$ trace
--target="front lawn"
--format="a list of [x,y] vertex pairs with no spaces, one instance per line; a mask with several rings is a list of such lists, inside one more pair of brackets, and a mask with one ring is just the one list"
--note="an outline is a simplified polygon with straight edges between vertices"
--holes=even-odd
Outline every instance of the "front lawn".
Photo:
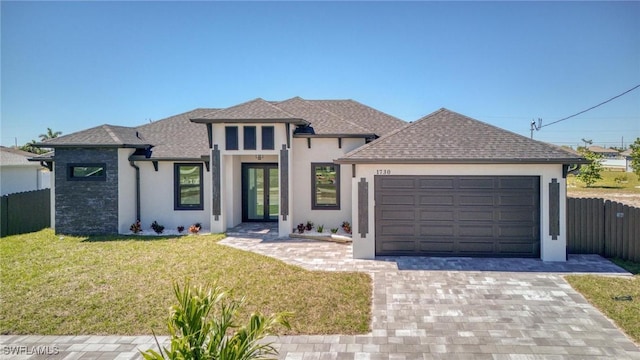
[[369,331],[372,287],[371,278],[364,273],[348,273],[309,271],[263,256],[230,248],[217,243],[224,235],[205,235],[161,238],[128,236],[87,238],[55,235],[51,229],[39,232],[0,238],[0,334],[112,334],[127,335],[150,334],[152,330],[159,334],[165,334],[169,306],[175,302],[171,283],[190,278],[193,285],[205,284],[218,280],[219,285],[234,289],[234,295],[247,297],[248,304],[245,315],[257,310],[267,314],[283,311],[294,312],[289,334],[363,333]]
[[590,303],[591,303],[611,319],[631,337],[636,343],[640,343],[640,264],[627,261],[613,261],[636,275],[631,278],[589,275],[574,275],[566,276],[567,281],[578,291],[584,295]]

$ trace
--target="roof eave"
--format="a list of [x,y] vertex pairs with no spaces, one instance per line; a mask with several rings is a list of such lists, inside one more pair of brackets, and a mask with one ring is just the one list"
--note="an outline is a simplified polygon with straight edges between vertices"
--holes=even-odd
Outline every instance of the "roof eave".
[[127,159],[130,161],[184,161],[197,162],[201,162],[205,161],[202,156],[198,157],[152,157],[148,158],[143,155],[132,155]]
[[254,119],[217,119],[197,118],[193,118],[188,120],[192,121],[190,122],[205,124],[209,123],[213,124],[230,123],[252,124],[259,123],[289,123],[297,125],[309,125],[310,123],[304,119],[298,118],[276,118]]
[[77,147],[84,148],[146,148],[153,145],[149,144],[94,144],[78,143],[56,144],[36,143],[32,145],[34,146],[42,148],[79,148]]
[[359,159],[342,158],[334,160],[334,163],[341,164],[587,164],[590,162],[585,159],[581,158],[547,159],[392,159]]
[[369,133],[367,134],[293,134],[294,139],[295,138],[376,138],[379,136],[373,133]]

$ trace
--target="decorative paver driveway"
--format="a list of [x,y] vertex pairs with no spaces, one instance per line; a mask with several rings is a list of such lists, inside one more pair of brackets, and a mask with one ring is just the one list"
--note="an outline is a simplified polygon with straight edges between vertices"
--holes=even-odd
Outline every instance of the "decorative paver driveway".
[[[357,260],[351,259],[351,246],[328,242],[292,239],[278,239],[256,225],[232,230],[222,244],[263,254],[309,269],[367,271],[372,275],[374,288],[372,332],[366,335],[288,336],[272,338],[280,352],[280,358],[293,360],[322,359],[529,359],[640,359],[640,349],[564,281],[561,273],[599,273],[625,276],[626,272],[599,256],[572,256],[566,264],[548,263],[533,259],[484,259],[408,257]],[[93,337],[70,337],[0,336],[0,342],[4,347],[3,358],[29,358],[6,355],[6,349],[18,346],[58,346],[60,353],[53,357],[72,359],[128,359],[140,357],[135,350],[155,347],[152,337]],[[45,357],[32,355],[32,359]]]

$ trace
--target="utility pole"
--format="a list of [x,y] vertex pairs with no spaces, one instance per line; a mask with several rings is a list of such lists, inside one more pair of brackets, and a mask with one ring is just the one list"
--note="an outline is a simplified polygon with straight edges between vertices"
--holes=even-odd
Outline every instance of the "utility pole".
[[533,138],[533,134],[534,130],[537,131],[539,131],[542,126],[542,119],[538,117],[538,121],[537,124],[535,120],[533,120],[531,121],[530,128],[531,135],[530,136],[532,140]]

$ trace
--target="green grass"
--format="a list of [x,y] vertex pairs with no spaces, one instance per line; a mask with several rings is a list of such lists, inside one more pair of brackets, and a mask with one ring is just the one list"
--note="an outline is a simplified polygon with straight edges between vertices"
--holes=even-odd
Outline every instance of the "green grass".
[[[585,184],[579,180],[572,174],[568,175],[567,179],[567,183],[569,186],[571,191],[582,191],[592,189],[613,189],[624,192],[640,192],[640,189],[634,187],[636,186],[640,186],[640,180],[635,173],[616,171],[602,171],[601,173],[602,179],[597,181],[588,189]],[[622,177],[626,177],[627,180],[619,181]]]
[[247,305],[243,319],[256,310],[267,314],[284,311],[294,312],[289,334],[363,333],[369,331],[372,287],[371,279],[367,274],[310,271],[259,255],[234,249],[218,244],[223,235],[146,238],[129,236],[84,238],[67,236],[60,238],[49,229],[34,233],[7,237],[0,240],[0,334],[114,334],[125,335],[165,333],[169,306],[175,303],[172,285],[174,281],[182,282],[188,277],[194,285],[214,282],[233,290],[235,296],[247,296]]
[[567,281],[578,291],[584,295],[590,303],[591,303],[610,318],[633,339],[640,344],[640,263],[613,259],[612,261],[636,275],[630,278],[588,275],[574,275],[566,276]]

